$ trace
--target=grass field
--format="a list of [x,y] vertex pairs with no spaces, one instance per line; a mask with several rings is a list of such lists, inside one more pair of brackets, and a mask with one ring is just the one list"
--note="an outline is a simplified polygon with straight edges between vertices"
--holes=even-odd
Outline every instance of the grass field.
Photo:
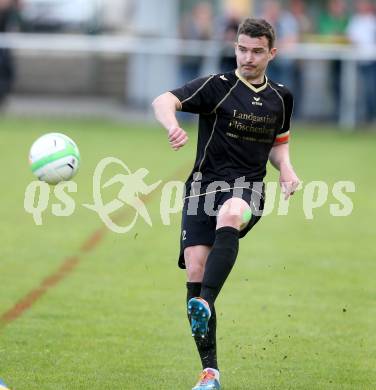
[[[150,172],[146,182],[183,180],[190,169],[195,151],[195,132],[191,133],[190,143],[178,153],[171,152],[161,129],[140,125],[122,125],[109,122],[38,120],[20,120],[8,118],[0,123],[0,140],[2,171],[0,214],[0,317],[57,270],[70,256],[77,256],[77,266],[58,283],[52,286],[17,318],[0,326],[0,377],[13,390],[91,389],[190,389],[201,369],[185,315],[185,274],[176,267],[180,218],[179,213],[173,217],[171,226],[163,225],[159,212],[160,190],[146,203],[154,225],[151,229],[141,218],[131,233],[120,235],[105,229],[89,250],[79,249],[103,225],[97,214],[81,206],[92,201],[92,175],[96,165],[102,157],[113,156],[122,159],[132,171],[145,166]],[[314,211],[314,220],[307,220],[302,210],[303,192],[295,194],[287,216],[277,216],[275,211],[267,217],[242,241],[237,263],[217,302],[219,347],[219,357],[223,389],[376,389],[376,295],[375,202],[376,132],[346,134],[326,128],[296,129],[291,145],[293,161],[303,182],[318,180],[327,182],[330,188],[339,180],[355,181],[356,193],[349,194],[354,204],[353,213],[347,217],[331,217],[328,204],[338,202],[330,193],[326,205]],[[79,145],[82,157],[82,167],[76,179],[78,192],[72,195],[76,202],[74,215],[65,218],[52,215],[51,204],[57,200],[52,196],[41,226],[36,226],[23,207],[25,188],[33,178],[27,163],[28,150],[33,140],[48,131],[61,131],[72,137]],[[269,181],[278,178],[270,167]]]

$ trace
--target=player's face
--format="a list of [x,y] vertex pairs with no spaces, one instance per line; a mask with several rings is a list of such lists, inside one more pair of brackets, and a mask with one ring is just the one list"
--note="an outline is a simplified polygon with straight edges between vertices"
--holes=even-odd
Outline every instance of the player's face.
[[276,52],[276,48],[269,49],[268,39],[264,36],[256,38],[253,38],[243,34],[240,34],[236,46],[235,50],[238,70],[242,77],[251,82],[258,83],[262,83],[263,81],[266,68],[270,60],[274,59]]

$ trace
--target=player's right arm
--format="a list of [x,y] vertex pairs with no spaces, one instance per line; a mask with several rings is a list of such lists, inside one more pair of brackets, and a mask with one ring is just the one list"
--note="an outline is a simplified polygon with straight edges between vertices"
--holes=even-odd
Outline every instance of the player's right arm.
[[176,111],[181,109],[181,104],[179,100],[175,95],[170,92],[166,92],[159,96],[154,100],[152,104],[154,111],[156,119],[165,127],[168,133],[168,138],[171,146],[173,150],[177,150],[187,143],[188,139],[187,133],[180,127],[176,117]]

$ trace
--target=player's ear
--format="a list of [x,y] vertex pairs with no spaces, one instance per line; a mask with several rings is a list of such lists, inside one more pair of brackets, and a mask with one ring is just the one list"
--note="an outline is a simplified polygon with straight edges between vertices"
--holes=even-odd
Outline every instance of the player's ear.
[[272,60],[275,58],[277,51],[277,47],[276,49],[275,47],[271,49],[269,53],[269,59]]

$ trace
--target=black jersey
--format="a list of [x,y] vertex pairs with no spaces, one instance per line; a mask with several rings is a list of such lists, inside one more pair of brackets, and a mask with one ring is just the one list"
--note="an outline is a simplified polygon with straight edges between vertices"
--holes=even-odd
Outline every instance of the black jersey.
[[182,111],[199,114],[199,129],[196,160],[191,174],[186,183],[191,184],[196,173],[200,173],[201,182],[205,184],[215,181],[224,181],[230,184],[240,177],[245,177],[246,181],[253,182],[261,182],[266,174],[266,166],[271,148],[276,144],[288,142],[293,100],[292,94],[283,85],[272,82],[266,78],[262,85],[255,86],[246,81],[236,70],[228,73],[213,75],[208,77],[195,79],[182,87],[171,91],[180,101]]

